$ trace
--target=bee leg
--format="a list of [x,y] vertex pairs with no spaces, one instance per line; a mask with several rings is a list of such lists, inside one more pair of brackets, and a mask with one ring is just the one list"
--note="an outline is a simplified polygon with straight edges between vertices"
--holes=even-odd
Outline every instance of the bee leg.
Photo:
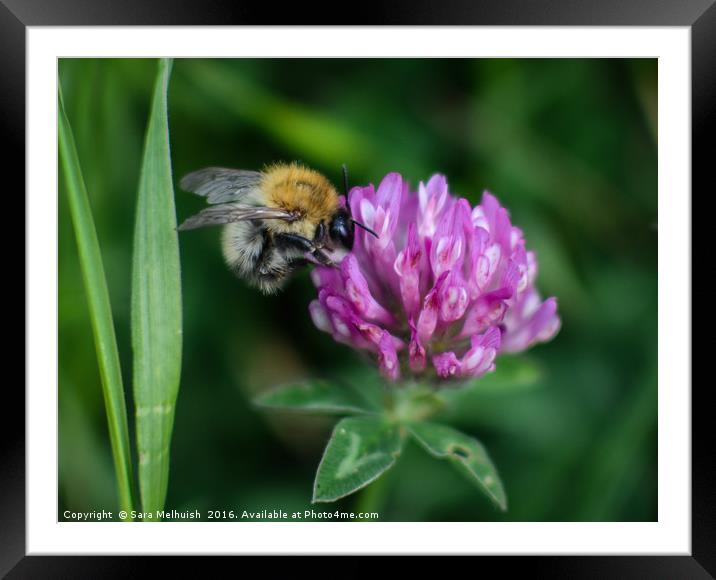
[[330,267],[334,267],[338,268],[338,265],[330,259],[330,257],[324,253],[321,249],[315,249],[312,254],[322,265]]
[[275,235],[276,244],[280,247],[291,248],[304,252],[312,253],[316,250],[314,243],[310,240],[297,234],[289,233],[283,233]]
[[287,247],[295,249],[305,253],[310,253],[321,264],[325,266],[335,266],[335,263],[319,248],[310,240],[300,235],[289,233],[283,233],[275,236],[275,240],[279,246]]

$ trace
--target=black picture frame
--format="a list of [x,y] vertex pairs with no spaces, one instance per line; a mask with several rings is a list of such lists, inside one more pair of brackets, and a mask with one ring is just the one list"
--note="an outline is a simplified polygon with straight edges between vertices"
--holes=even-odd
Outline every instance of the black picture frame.
[[[6,167],[23,167],[25,156],[25,42],[27,26],[112,25],[224,25],[297,24],[450,25],[683,26],[691,29],[692,85],[692,186],[713,189],[710,170],[716,157],[716,33],[716,0],[481,0],[444,0],[438,4],[427,0],[403,0],[377,5],[358,3],[344,16],[304,4],[286,5],[280,13],[267,3],[241,3],[228,0],[206,0],[202,2],[129,0],[111,3],[92,0],[0,0],[0,74],[3,89],[0,93],[0,133],[7,146]],[[504,573],[528,571],[531,576],[578,578],[713,578],[716,574],[716,483],[713,470],[716,455],[711,448],[710,408],[706,400],[709,380],[692,389],[692,556],[582,556],[488,557],[486,563]],[[0,423],[3,430],[0,470],[0,575],[10,578],[83,577],[113,578],[166,570],[167,560],[138,557],[25,556],[25,462],[24,395],[15,381],[5,380],[4,404],[6,419]],[[4,194],[19,204],[21,198],[10,191],[25,191],[24,171],[7,172]],[[198,563],[181,562],[184,573],[223,563],[220,559],[202,558]],[[355,574],[360,569],[370,570],[368,563],[353,568]],[[12,414],[19,420],[15,423],[6,420]],[[16,242],[4,246],[14,249]]]

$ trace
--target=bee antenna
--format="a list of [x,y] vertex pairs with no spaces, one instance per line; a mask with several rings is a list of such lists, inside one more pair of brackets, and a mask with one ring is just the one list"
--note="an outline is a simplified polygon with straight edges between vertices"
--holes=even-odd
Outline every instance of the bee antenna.
[[344,194],[346,198],[346,204],[348,201],[349,183],[348,176],[348,172],[346,164],[343,164],[342,167],[343,176],[344,184]]
[[351,218],[352,223],[359,227],[363,229],[377,238],[379,238],[378,234],[370,228]]

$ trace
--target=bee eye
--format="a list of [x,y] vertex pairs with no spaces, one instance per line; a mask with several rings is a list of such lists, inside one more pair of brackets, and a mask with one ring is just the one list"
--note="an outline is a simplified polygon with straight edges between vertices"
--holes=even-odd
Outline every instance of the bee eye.
[[346,249],[350,250],[353,248],[354,240],[354,232],[355,228],[352,222],[346,222],[344,232],[343,230],[342,242]]
[[330,225],[330,238],[338,242],[346,248],[346,249],[351,250],[354,242],[354,225],[345,210],[340,210],[334,217]]

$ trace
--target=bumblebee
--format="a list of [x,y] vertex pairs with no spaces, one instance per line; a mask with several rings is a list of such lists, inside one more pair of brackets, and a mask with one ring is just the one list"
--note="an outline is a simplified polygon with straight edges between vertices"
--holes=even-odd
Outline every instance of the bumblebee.
[[[338,193],[329,180],[317,171],[293,163],[271,165],[262,172],[214,167],[205,168],[188,174],[181,179],[180,188],[205,197],[210,206],[184,221],[178,229],[182,231],[215,225],[223,225],[222,246],[224,259],[235,275],[265,294],[272,294],[280,290],[295,270],[310,263],[336,267],[334,252],[341,249],[352,250],[356,225],[377,237],[375,232],[352,218],[348,204],[341,204]],[[343,165],[344,187],[347,201],[348,185],[347,170]]]

